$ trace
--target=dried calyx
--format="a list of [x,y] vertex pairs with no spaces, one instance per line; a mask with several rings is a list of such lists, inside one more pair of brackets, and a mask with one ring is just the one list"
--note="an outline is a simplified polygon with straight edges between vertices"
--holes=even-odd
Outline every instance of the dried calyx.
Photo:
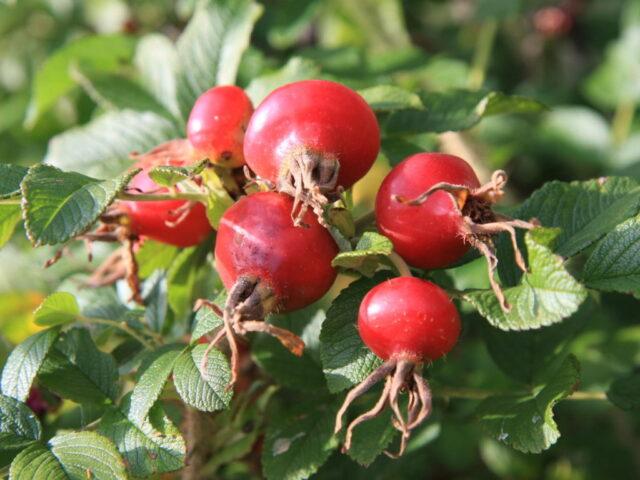
[[463,185],[458,185],[442,182],[435,185],[414,199],[408,199],[401,196],[394,196],[394,200],[409,205],[419,205],[425,202],[430,195],[438,191],[447,191],[452,197],[455,205],[463,219],[461,234],[465,241],[479,251],[487,260],[490,283],[503,311],[507,312],[511,310],[502,290],[495,277],[498,261],[495,250],[494,236],[499,233],[506,232],[510,238],[517,266],[526,274],[527,268],[523,256],[518,246],[515,228],[531,229],[537,226],[536,220],[526,221],[511,218],[493,211],[491,207],[504,196],[504,188],[508,179],[507,174],[502,169],[494,172],[490,181],[475,190]]
[[[421,365],[414,361],[400,358],[387,360],[363,381],[349,392],[337,415],[334,432],[337,434],[343,428],[343,418],[350,405],[359,397],[367,392],[376,384],[384,380],[384,387],[378,400],[372,408],[358,416],[348,425],[343,448],[344,453],[351,448],[353,430],[360,424],[377,416],[389,405],[393,413],[393,425],[401,434],[400,445],[398,453],[385,452],[389,457],[396,458],[403,454],[410,436],[410,432],[427,418],[431,412],[432,402],[431,392],[428,383],[420,374]],[[408,400],[406,414],[402,412],[399,402],[400,396],[405,391],[408,395]]]
[[327,227],[327,223],[324,219],[324,208],[331,202],[337,200],[341,190],[337,183],[340,166],[338,158],[333,155],[314,151],[306,147],[299,146],[292,149],[287,154],[281,170],[277,186],[278,190],[291,196],[294,200],[294,205],[291,213],[295,226],[304,226],[303,218],[309,208],[314,212],[320,224]]
[[232,388],[238,377],[239,369],[237,336],[243,336],[251,332],[259,332],[268,334],[273,336],[281,342],[283,346],[297,356],[301,356],[304,350],[305,344],[300,338],[291,332],[265,322],[264,318],[275,309],[277,300],[271,288],[258,278],[249,276],[241,276],[230,290],[224,308],[220,309],[216,304],[206,300],[200,300],[196,303],[195,310],[205,307],[210,309],[215,314],[223,319],[223,326],[210,342],[202,358],[200,366],[201,373],[206,371],[209,352],[225,337],[231,353],[231,380],[228,388]]

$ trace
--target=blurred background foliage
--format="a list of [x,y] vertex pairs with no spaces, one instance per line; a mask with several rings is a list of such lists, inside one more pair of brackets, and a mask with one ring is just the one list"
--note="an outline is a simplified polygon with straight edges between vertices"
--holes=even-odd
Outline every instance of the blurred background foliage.
[[[634,115],[640,96],[640,0],[405,0],[263,0],[264,9],[240,68],[239,85],[247,87],[258,75],[267,82],[284,71],[302,77],[319,76],[335,79],[357,88],[389,83],[427,92],[479,87],[532,97],[551,107],[540,116],[491,116],[461,136],[416,135],[409,150],[402,143],[390,148],[399,157],[414,147],[471,152],[481,172],[504,167],[509,173],[511,202],[520,201],[545,182],[617,174],[640,175],[640,126]],[[66,94],[38,113],[31,106],[34,76],[52,53],[65,44],[94,34],[113,35],[113,47],[122,50],[118,61],[108,60],[91,66],[139,82],[133,63],[135,38],[158,31],[175,40],[194,10],[195,0],[6,0],[0,3],[0,162],[29,165],[43,160],[52,137],[73,126],[85,124],[103,111],[80,83],[42,85],[43,89],[62,89]],[[405,458],[394,462],[381,457],[366,471],[338,453],[318,472],[318,478],[533,478],[560,480],[640,478],[640,420],[637,413],[624,413],[602,402],[565,401],[557,407],[557,419],[562,436],[557,445],[541,455],[524,455],[484,436],[472,417],[474,401],[455,399],[455,394],[439,400],[433,419],[415,435]],[[603,294],[570,320],[577,326],[572,340],[554,344],[551,330],[512,334],[493,331],[474,313],[466,313],[464,338],[446,363],[434,371],[433,385],[501,387],[511,381],[497,367],[485,345],[491,341],[521,341],[523,354],[565,349],[577,355],[583,367],[582,390],[604,390],[614,376],[628,373],[628,365],[640,365],[640,325],[637,321],[637,300],[614,294]],[[30,312],[70,274],[90,270],[81,247],[49,270],[41,267],[55,252],[49,248],[31,249],[24,235],[18,234],[0,252],[0,333],[11,342],[19,341],[34,331]],[[394,155],[387,153],[353,193],[357,211],[366,211]],[[457,286],[476,286],[484,282],[484,265],[475,262],[448,272]],[[228,478],[244,478],[248,473],[244,464],[227,468]]]

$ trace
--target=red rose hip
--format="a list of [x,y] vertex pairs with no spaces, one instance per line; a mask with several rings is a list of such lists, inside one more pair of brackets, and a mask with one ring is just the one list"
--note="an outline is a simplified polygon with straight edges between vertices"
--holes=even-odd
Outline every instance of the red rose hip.
[[257,108],[248,126],[244,143],[244,154],[246,162],[257,175],[277,185],[280,190],[295,197],[301,202],[302,210],[295,220],[300,224],[307,206],[312,206],[320,218],[328,197],[335,197],[339,187],[348,188],[365,175],[376,159],[380,145],[379,127],[374,113],[361,96],[342,84],[324,80],[307,80],[288,84],[273,91]]
[[[130,233],[179,247],[187,247],[196,245],[205,240],[213,230],[206,216],[206,210],[203,204],[196,202],[190,202],[183,200],[169,200],[165,201],[120,201],[116,207],[126,214]],[[129,184],[129,188],[134,190],[138,193],[147,193],[160,194],[168,192],[168,188],[163,188],[158,185],[150,178],[148,173],[151,168],[162,165],[179,166],[185,166],[184,162],[170,157],[154,156],[145,157],[133,166],[144,169],[135,176]]]
[[[461,327],[458,312],[446,293],[434,283],[412,277],[399,277],[381,283],[369,291],[361,303],[358,315],[358,331],[364,343],[385,362],[349,393],[337,415],[335,429],[336,434],[342,429],[342,420],[349,406],[375,384],[384,380],[385,386],[379,399],[371,410],[364,413],[352,421],[347,428],[344,449],[350,448],[353,431],[357,425],[376,416],[388,405],[393,410],[394,425],[402,434],[399,455],[403,453],[411,431],[429,416],[431,409],[431,394],[428,384],[420,374],[421,364],[437,359],[449,352],[457,342]],[[406,415],[402,413],[399,404],[399,396],[402,391],[407,391],[409,398]]]
[[[292,333],[264,322],[266,315],[272,312],[286,312],[302,308],[316,301],[326,293],[333,283],[337,274],[331,263],[338,252],[338,247],[328,231],[319,224],[311,212],[307,212],[304,218],[307,228],[296,228],[291,221],[292,199],[285,194],[274,192],[263,192],[244,197],[225,212],[221,219],[216,240],[215,253],[216,268],[228,292],[227,302],[221,314],[224,321],[224,328],[210,343],[210,349],[225,336],[231,347],[232,385],[237,378],[238,350],[235,337],[250,332],[263,332],[274,336],[295,355],[301,355],[304,348],[302,340]],[[217,307],[209,302],[200,302],[215,311]],[[202,361],[206,362],[207,354]]]
[[227,167],[238,167],[244,164],[243,146],[244,134],[253,111],[253,105],[243,89],[235,86],[218,86],[210,89],[203,93],[196,101],[191,111],[187,125],[187,136],[192,146],[200,156],[205,156],[213,163]]
[[425,269],[434,269],[447,267],[460,260],[470,247],[476,248],[487,258],[491,285],[504,311],[508,311],[509,307],[500,287],[494,278],[497,261],[494,250],[493,235],[505,231],[510,235],[517,265],[526,272],[526,265],[517,245],[515,228],[533,229],[533,223],[508,218],[493,211],[490,207],[503,196],[503,190],[507,177],[503,171],[495,171],[489,184],[481,185],[471,166],[459,157],[441,153],[419,153],[406,158],[387,175],[377,195],[375,208],[378,230],[391,240],[397,253],[413,266]]
[[445,292],[433,283],[413,277],[399,277],[387,281],[375,287],[366,295],[361,304],[358,316],[358,330],[363,341],[376,355],[385,360],[392,358],[402,358],[417,362],[434,360],[448,353],[455,344],[460,332],[460,322],[457,310]]

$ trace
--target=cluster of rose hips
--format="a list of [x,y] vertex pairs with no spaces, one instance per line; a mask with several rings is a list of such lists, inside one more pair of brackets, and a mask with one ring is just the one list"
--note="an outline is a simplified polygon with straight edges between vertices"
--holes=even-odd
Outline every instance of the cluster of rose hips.
[[[238,349],[236,337],[251,332],[264,332],[273,335],[294,354],[301,355],[305,344],[294,334],[263,321],[270,312],[290,312],[312,304],[328,292],[337,274],[331,263],[339,251],[325,216],[342,194],[369,171],[380,150],[380,133],[375,113],[356,92],[338,83],[320,80],[294,82],[275,90],[255,109],[242,89],[231,86],[215,87],[204,93],[195,103],[187,125],[188,139],[173,141],[137,158],[142,171],[131,182],[130,189],[144,194],[164,192],[148,175],[149,169],[159,165],[184,166],[206,158],[210,164],[231,169],[246,166],[266,191],[241,196],[223,215],[215,237],[215,266],[229,294],[223,310],[204,300],[199,303],[223,317],[223,327],[210,341],[210,348],[226,337],[231,352],[232,382],[237,379]],[[506,219],[491,211],[491,205],[501,197],[505,174],[497,171],[490,183],[482,186],[472,168],[461,158],[439,153],[419,153],[404,160],[389,173],[378,192],[375,209],[378,230],[392,241],[396,252],[411,266],[426,269],[444,268],[458,261],[473,245],[489,259],[490,278],[504,309],[509,308],[493,276],[496,262],[491,236],[500,231],[508,232],[518,253],[514,227],[530,228],[530,224]],[[362,301],[358,315],[358,329],[363,342],[385,363],[348,394],[336,420],[336,432],[340,431],[345,412],[354,399],[379,382],[384,382],[383,392],[373,408],[356,418],[347,429],[345,448],[349,448],[353,427],[381,412],[388,405],[394,413],[394,426],[402,432],[401,453],[411,430],[428,416],[432,405],[429,387],[420,373],[422,365],[450,352],[461,330],[458,312],[445,291],[429,281],[404,275],[384,282],[372,289]],[[111,211],[130,238],[148,238],[182,247],[199,244],[212,233],[203,204],[178,200],[162,201],[121,201]],[[406,392],[408,400],[404,414],[399,404],[401,392]],[[516,261],[524,269],[524,262],[517,252]]]

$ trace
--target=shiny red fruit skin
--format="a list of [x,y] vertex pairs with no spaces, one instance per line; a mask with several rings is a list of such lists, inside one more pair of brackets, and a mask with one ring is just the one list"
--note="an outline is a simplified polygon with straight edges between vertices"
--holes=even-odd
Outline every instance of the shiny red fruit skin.
[[368,292],[361,303],[358,315],[358,330],[363,341],[375,354],[384,360],[393,359],[406,359],[419,363],[424,361],[435,360],[449,352],[456,343],[461,329],[460,319],[456,308],[443,289],[430,282],[412,277],[396,277],[378,285]]
[[235,86],[218,86],[210,89],[203,93],[196,101],[191,111],[187,125],[187,136],[194,149],[214,163],[228,167],[238,167],[244,164],[243,147],[244,133],[253,112],[253,105],[243,89]]
[[443,191],[434,192],[423,204],[414,206],[404,204],[392,199],[393,194],[410,199],[414,199],[437,183],[443,182],[475,188],[479,187],[480,183],[475,173],[469,164],[459,157],[441,153],[419,153],[406,158],[391,171],[384,180],[377,195],[375,208],[378,230],[391,240],[397,253],[411,265],[418,268],[431,269],[443,268],[457,261],[467,252],[470,246],[464,239],[461,232],[462,224],[462,217],[454,202],[452,195]]
[[[118,204],[126,213],[130,222],[129,227],[132,233],[160,242],[180,247],[188,247],[196,245],[204,241],[211,232],[212,228],[206,216],[206,210],[203,204],[199,203],[194,206],[182,222],[172,228],[165,223],[177,220],[177,216],[172,213],[186,203],[182,200],[172,200],[170,201],[122,201]],[[186,163],[179,161],[161,161],[151,158],[147,158],[137,163],[134,167],[143,169],[143,171],[136,175],[129,184],[129,188],[135,188],[137,193],[167,193],[166,187],[161,189],[149,176],[147,172],[153,167],[160,165],[182,166]]]
[[338,247],[328,231],[318,223],[314,215],[309,211],[304,218],[308,228],[294,226],[291,220],[292,199],[286,195],[274,192],[261,192],[243,198],[226,211],[221,220],[216,239],[215,256],[217,270],[226,288],[230,290],[240,276],[257,277],[274,292],[277,299],[276,311],[285,312],[302,308],[321,298],[330,288],[337,276],[331,262],[338,252]]
[[257,175],[273,182],[277,182],[283,162],[288,151],[294,147],[306,147],[314,151],[336,156],[340,163],[340,167],[337,185],[348,188],[365,175],[374,163],[380,148],[380,132],[374,112],[360,95],[342,84],[324,80],[307,80],[288,84],[275,90],[259,105],[251,119],[245,136],[244,153],[246,162]]

